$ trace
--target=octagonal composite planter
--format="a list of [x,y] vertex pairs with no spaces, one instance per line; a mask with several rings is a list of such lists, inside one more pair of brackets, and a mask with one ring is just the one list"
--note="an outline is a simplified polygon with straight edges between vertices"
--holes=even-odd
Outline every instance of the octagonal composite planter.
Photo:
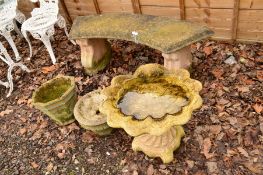
[[32,102],[35,108],[39,109],[41,111],[47,115],[58,124],[61,125],[66,125],[72,123],[75,119],[73,113],[74,107],[77,101],[76,87],[74,79],[74,77],[66,76],[59,76],[55,78],[48,81],[42,85],[33,93]]

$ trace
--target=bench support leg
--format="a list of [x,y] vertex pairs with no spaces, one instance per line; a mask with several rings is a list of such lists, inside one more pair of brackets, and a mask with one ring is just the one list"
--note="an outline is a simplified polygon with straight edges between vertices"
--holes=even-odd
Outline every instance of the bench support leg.
[[175,52],[171,53],[168,54],[164,53],[162,55],[164,58],[164,67],[165,67],[170,70],[175,69],[181,69],[179,68],[189,69],[192,63],[192,56],[190,48],[190,46],[187,46]]
[[86,73],[90,75],[95,74],[99,71],[105,68],[110,61],[111,57],[111,47],[109,43],[106,39],[80,39],[76,40],[76,41],[79,46],[80,46],[81,50],[81,62],[82,64],[85,69]]

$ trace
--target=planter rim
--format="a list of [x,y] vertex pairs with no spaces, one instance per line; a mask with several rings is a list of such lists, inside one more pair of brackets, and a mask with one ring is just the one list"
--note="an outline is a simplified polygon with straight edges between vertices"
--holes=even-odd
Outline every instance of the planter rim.
[[[41,85],[38,89],[33,92],[32,101],[33,105],[42,106],[47,106],[55,103],[62,100],[63,99],[67,96],[73,91],[71,90],[74,90],[76,85],[75,84],[75,80],[73,76],[68,76],[60,75],[54,78],[49,80]],[[65,79],[71,80],[70,81],[70,87],[67,89],[68,90],[64,92],[62,96],[53,100],[49,101],[45,103],[39,102],[35,102],[36,96],[39,91],[45,86],[47,86],[47,85],[52,83],[58,79],[62,79],[60,78]]]

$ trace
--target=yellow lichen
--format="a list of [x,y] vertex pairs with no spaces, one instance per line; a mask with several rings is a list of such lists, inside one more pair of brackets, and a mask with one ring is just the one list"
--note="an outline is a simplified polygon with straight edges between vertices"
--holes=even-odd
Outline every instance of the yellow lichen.
[[162,159],[163,163],[170,163],[173,159],[173,153],[180,145],[181,139],[185,134],[182,126],[173,126],[173,127],[163,134],[159,136],[152,135],[148,134],[145,134],[135,137],[132,143],[132,149],[135,151],[141,151],[148,155],[150,157],[159,157]]

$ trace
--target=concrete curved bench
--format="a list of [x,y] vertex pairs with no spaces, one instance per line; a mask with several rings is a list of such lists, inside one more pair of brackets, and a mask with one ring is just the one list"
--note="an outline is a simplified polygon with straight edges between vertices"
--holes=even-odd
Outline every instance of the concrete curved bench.
[[189,45],[195,42],[213,35],[213,31],[203,26],[197,24],[184,21],[175,20],[174,18],[145,15],[129,14],[103,14],[101,15],[94,15],[77,17],[74,22],[70,34],[70,39],[75,39],[81,48],[81,60],[83,65],[88,73],[94,73],[104,68],[110,59],[110,48],[106,39],[119,39],[131,41],[147,45],[153,48],[161,51],[164,58],[164,66],[169,69],[176,68],[186,68],[190,66],[191,62],[191,54]]

